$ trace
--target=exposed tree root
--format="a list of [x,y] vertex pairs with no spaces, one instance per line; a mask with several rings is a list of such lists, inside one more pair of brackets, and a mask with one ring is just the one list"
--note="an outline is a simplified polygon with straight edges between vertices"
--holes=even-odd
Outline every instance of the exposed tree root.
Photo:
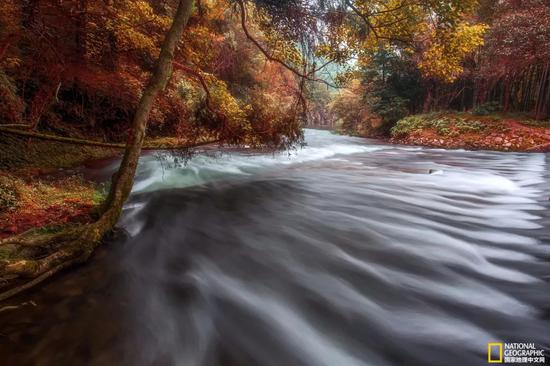
[[64,262],[57,266],[52,268],[35,278],[19,286],[14,287],[4,292],[0,293],[0,302],[16,295],[41,283],[55,274],[68,267],[78,262],[78,260],[73,260]]
[[[0,286],[0,302],[40,283],[62,270],[72,265],[86,261],[100,243],[103,237],[111,228],[110,224],[112,221],[103,217],[96,222],[76,228],[69,228],[54,234],[47,234],[25,233],[15,237],[3,240],[0,244],[4,246],[10,245],[15,258],[0,261],[0,278],[4,284]],[[19,256],[23,251],[23,255]]]
[[52,243],[58,240],[69,237],[75,229],[67,229],[64,231],[55,233],[39,234],[35,232],[31,231],[26,232],[19,235],[0,240],[0,246],[10,245],[31,246],[44,246],[48,243]]

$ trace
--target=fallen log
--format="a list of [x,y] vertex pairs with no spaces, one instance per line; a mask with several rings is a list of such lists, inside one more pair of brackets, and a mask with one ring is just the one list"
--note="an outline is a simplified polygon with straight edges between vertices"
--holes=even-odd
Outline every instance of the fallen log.
[[[16,135],[44,140],[80,145],[102,147],[109,148],[124,149],[127,145],[124,143],[112,143],[67,137],[66,137],[40,133],[36,132],[20,130],[4,126],[6,125],[0,125],[0,131]],[[149,144],[145,143],[142,149],[147,150],[173,150],[190,148],[203,146],[220,142],[216,139],[209,139],[197,142],[187,143],[183,142],[180,144]]]

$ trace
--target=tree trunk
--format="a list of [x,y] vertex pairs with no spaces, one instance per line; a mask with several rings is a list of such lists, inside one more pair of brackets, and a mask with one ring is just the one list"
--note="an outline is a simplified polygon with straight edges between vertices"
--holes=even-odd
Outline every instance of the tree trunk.
[[2,43],[0,47],[0,61],[2,61],[2,60],[7,53],[9,48],[16,39],[17,38],[15,34],[9,34]]
[[479,81],[474,81],[474,83],[472,93],[472,110],[476,110],[475,109],[477,106],[477,101],[479,86]]
[[544,108],[545,110],[544,100],[545,102],[545,86],[550,64],[545,64],[544,68],[538,89],[535,106],[535,119],[538,120],[542,119]]
[[504,81],[503,96],[503,111],[504,113],[508,113],[510,109],[510,103],[511,85],[512,83],[509,76],[507,75]]
[[30,102],[29,105],[28,116],[27,114],[28,125],[30,129],[35,130],[38,126],[42,117],[48,110],[55,98],[57,88],[59,84],[59,77],[57,72],[51,79],[48,83],[44,83]]
[[113,177],[111,188],[103,209],[103,214],[99,221],[111,229],[116,223],[121,213],[122,207],[129,195],[133,185],[134,177],[141,152],[146,131],[148,118],[154,102],[159,92],[165,88],[171,75],[175,48],[192,13],[193,0],[180,0],[172,25],[164,40],[156,66],[139,102],[132,124],[132,128],[127,143],[124,156],[118,171]]
[[37,12],[39,5],[39,0],[26,0],[21,2],[22,16],[22,22],[23,28],[27,29],[27,30],[32,28],[34,24]]
[[424,83],[425,89],[427,89],[427,93],[424,100],[422,109],[422,113],[428,113],[430,110],[432,105],[433,99],[433,93],[432,88],[433,90],[434,84],[430,81],[429,80]]
[[[154,102],[159,92],[164,89],[168,82],[172,72],[172,63],[176,46],[192,12],[193,0],[180,0],[175,17],[162,45],[160,54],[155,69],[143,93],[134,116],[132,130],[126,145],[125,152],[121,165],[113,180],[109,194],[99,219],[93,223],[76,227],[71,227],[56,233],[39,233],[29,232],[16,236],[0,240],[0,246],[12,245],[16,251],[23,249],[29,252],[29,259],[18,259],[9,261],[0,261],[0,280],[9,279],[1,288],[10,288],[0,294],[0,301],[4,300],[40,283],[67,267],[87,260],[101,241],[104,235],[111,230],[117,222],[121,213],[123,205],[130,193],[143,144],[148,118]],[[20,280],[29,279],[21,285]]]
[[87,22],[88,0],[80,0],[77,6],[78,14],[76,19],[75,30],[75,49],[74,60],[75,64],[82,63],[86,63],[87,43]]

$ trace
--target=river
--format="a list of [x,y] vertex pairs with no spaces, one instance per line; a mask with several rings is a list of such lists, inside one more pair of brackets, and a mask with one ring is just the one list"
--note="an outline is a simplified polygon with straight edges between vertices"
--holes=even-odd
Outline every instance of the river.
[[[0,365],[48,365],[327,366],[401,365],[406,366],[466,366],[487,365],[487,342],[533,342],[547,350],[550,345],[550,183],[549,155],[471,151],[456,151],[389,145],[373,140],[339,136],[326,131],[306,130],[307,147],[284,153],[202,152],[185,165],[180,157],[153,154],[142,157],[133,193],[119,224],[124,229],[108,240],[91,262],[9,302],[20,307],[0,310]],[[116,162],[88,174],[107,177],[116,169]]]

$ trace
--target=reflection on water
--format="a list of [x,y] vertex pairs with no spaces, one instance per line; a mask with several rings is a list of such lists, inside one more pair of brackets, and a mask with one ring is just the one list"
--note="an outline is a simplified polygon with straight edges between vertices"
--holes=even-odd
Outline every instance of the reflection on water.
[[[534,342],[543,347],[550,346],[548,307],[550,296],[550,232],[548,214],[549,178],[545,155],[434,150],[383,145],[373,141],[331,135],[324,131],[307,131],[307,148],[290,153],[266,154],[197,155],[186,167],[162,169],[170,159],[143,158],[132,198],[120,223],[130,235],[113,238],[93,262],[38,290],[11,302],[23,306],[0,312],[0,357],[9,364],[34,365],[84,364],[99,365],[279,366],[284,365],[340,366],[371,365],[486,365],[486,342],[501,341]],[[102,172],[107,175],[116,167],[108,167]]]

